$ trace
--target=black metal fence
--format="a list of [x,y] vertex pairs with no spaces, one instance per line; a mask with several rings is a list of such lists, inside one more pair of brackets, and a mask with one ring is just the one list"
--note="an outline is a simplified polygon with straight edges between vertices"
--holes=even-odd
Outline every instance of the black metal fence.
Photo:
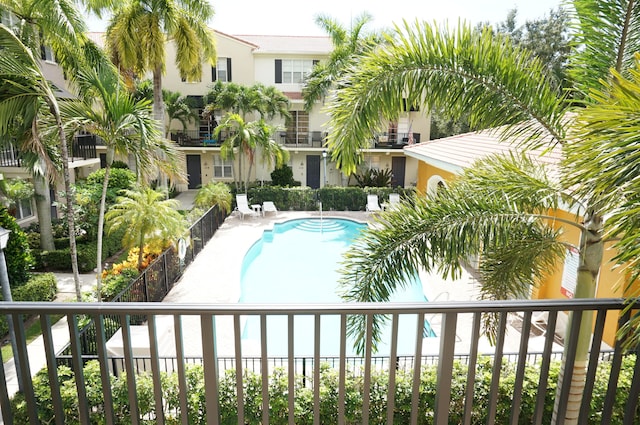
[[[226,211],[220,209],[216,206],[211,208],[190,227],[189,231],[190,243],[187,247],[184,259],[181,262],[176,247],[171,247],[166,250],[156,259],[126,288],[113,298],[112,302],[161,302],[181,276],[184,270],[193,260],[213,236],[227,216]],[[79,333],[79,341],[83,355],[93,355],[97,352],[96,343],[97,339],[95,325],[91,318],[83,318],[88,322]],[[121,327],[120,316],[105,316],[104,326],[106,339],[111,338]],[[133,315],[130,322],[135,325],[144,323],[147,315]],[[68,344],[57,354],[61,359],[70,353],[70,344]],[[61,360],[61,365],[65,362]]]

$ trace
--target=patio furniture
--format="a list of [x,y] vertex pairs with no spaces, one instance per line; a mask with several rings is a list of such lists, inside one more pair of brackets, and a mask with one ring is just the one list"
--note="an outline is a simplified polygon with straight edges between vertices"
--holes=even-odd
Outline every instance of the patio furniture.
[[367,195],[367,200],[366,211],[371,212],[375,212],[382,211],[382,209],[379,203],[378,199],[378,195],[370,194],[371,195]]
[[246,194],[237,194],[236,196],[237,210],[240,214],[242,219],[244,220],[245,214],[255,218],[258,214],[253,209],[249,207],[247,196]]
[[275,205],[272,201],[264,201],[262,207],[263,215],[264,215],[268,212],[273,212],[276,216],[278,211]]
[[400,201],[400,194],[396,193],[393,193],[389,194],[389,200],[386,209],[393,208],[397,207],[399,205]]

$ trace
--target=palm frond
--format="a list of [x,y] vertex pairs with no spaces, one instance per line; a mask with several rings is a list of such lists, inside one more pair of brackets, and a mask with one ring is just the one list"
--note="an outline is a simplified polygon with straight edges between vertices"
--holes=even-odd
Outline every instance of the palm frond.
[[[469,112],[471,124],[476,128],[486,128],[519,125],[518,131],[525,135],[529,145],[534,145],[544,138],[552,143],[565,142],[565,123],[562,119],[568,109],[551,84],[541,63],[528,52],[511,46],[508,41],[487,31],[480,32],[460,23],[456,32],[417,22],[412,26],[406,23],[387,38],[385,46],[361,57],[357,66],[340,83],[340,88],[331,99],[329,109],[332,119],[332,128],[328,140],[328,146],[338,167],[347,174],[355,173],[359,150],[365,147],[374,132],[380,128],[385,120],[395,119],[402,108],[404,99],[411,103],[438,107],[446,105],[453,117]],[[509,130],[501,136],[510,135]]]

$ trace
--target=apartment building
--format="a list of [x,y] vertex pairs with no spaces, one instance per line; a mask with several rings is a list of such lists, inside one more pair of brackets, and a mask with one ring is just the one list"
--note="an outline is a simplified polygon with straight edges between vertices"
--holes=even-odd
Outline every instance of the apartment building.
[[[262,84],[275,87],[286,95],[290,102],[290,120],[276,119],[271,123],[282,128],[275,134],[275,140],[287,148],[290,154],[289,166],[293,169],[294,179],[309,187],[316,188],[326,185],[344,186],[354,182],[337,169],[325,147],[325,142],[329,127],[329,119],[322,101],[318,101],[311,112],[305,111],[302,96],[304,80],[315,64],[327,60],[333,48],[329,37],[294,36],[231,35],[214,31],[217,47],[217,63],[213,66],[208,63],[203,63],[202,82],[187,82],[181,78],[176,68],[170,65],[175,54],[175,49],[170,43],[167,48],[167,71],[163,81],[163,88],[190,96],[202,107],[202,99],[215,81],[232,82],[244,85]],[[417,169],[417,160],[405,156],[402,148],[412,140],[417,142],[428,139],[429,123],[428,115],[416,108],[401,112],[398,122],[389,123],[388,128],[376,133],[365,150],[363,168],[390,169],[393,175],[393,186],[409,186],[415,184]],[[220,121],[221,116],[216,116],[213,122],[201,118],[185,132],[179,123],[174,123],[171,132],[171,138],[179,143],[186,156],[186,166],[189,176],[188,184],[179,186],[178,190],[194,189],[211,181],[233,181],[234,164],[220,156],[220,140],[213,140],[211,136],[215,123]],[[260,162],[259,154],[249,181],[267,182],[274,167]]]

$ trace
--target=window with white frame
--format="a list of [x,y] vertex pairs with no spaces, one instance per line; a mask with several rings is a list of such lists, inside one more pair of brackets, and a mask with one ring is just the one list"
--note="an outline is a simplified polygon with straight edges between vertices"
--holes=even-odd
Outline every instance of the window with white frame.
[[282,83],[286,83],[299,84],[303,83],[305,78],[311,73],[314,64],[314,60],[288,60],[282,59]]
[[212,81],[231,82],[231,58],[219,57],[217,60],[216,66],[212,68]]
[[13,214],[16,219],[23,219],[28,218],[33,216],[32,203],[31,198],[27,199],[23,199],[16,201],[15,206],[15,211]]
[[0,11],[1,18],[0,22],[7,27],[13,29],[19,24],[19,19],[13,14],[7,11]]
[[215,155],[213,164],[214,172],[214,177],[221,178],[233,178],[233,161],[230,159],[224,159],[219,155]]

